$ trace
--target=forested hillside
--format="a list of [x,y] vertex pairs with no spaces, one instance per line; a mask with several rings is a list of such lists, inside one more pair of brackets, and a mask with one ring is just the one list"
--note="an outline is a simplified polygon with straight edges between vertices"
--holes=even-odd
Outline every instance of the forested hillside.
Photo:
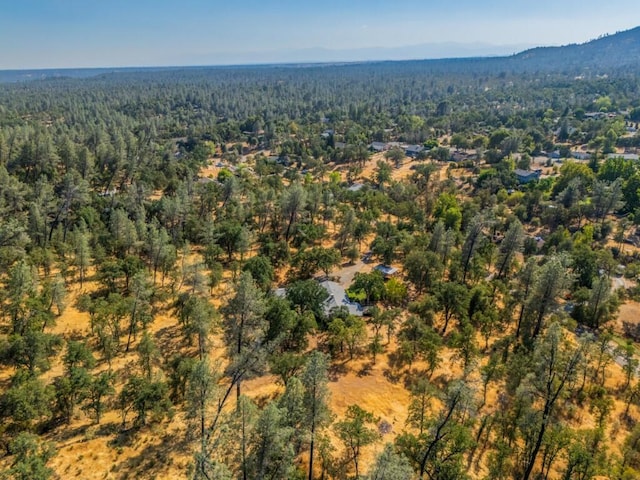
[[526,74],[505,59],[271,67],[198,68],[108,73],[89,78],[54,78],[0,85],[0,466],[6,478],[376,479],[631,479],[640,477],[640,387],[636,339],[640,340],[640,163],[640,87],[637,61],[581,76],[572,68]]

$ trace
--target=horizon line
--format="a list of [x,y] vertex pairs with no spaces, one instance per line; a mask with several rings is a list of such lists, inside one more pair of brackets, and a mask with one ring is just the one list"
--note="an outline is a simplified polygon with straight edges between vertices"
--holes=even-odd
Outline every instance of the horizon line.
[[[140,70],[149,69],[178,69],[254,67],[287,66],[300,66],[345,65],[373,63],[413,62],[459,60],[504,59],[513,57],[528,50],[524,50],[508,54],[493,54],[470,56],[453,56],[422,58],[404,58],[392,59],[388,58],[353,60],[318,60],[270,62],[224,63],[169,65],[130,65],[108,66],[81,66],[47,67],[7,68],[0,68],[0,72],[39,72],[73,70],[97,70],[130,69]],[[551,48],[553,47],[533,47],[531,48]]]

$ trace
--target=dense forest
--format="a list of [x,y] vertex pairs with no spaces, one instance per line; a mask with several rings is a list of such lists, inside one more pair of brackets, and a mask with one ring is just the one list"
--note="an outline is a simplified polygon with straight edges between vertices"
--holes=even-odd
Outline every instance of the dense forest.
[[[579,72],[569,60],[551,69],[547,53],[531,52],[524,58],[318,65],[143,70],[0,84],[0,459],[1,479],[108,478],[453,480],[458,479],[632,479],[640,477],[640,386],[637,349],[640,338],[640,166],[640,86],[637,60]],[[610,56],[612,37],[596,41]]]

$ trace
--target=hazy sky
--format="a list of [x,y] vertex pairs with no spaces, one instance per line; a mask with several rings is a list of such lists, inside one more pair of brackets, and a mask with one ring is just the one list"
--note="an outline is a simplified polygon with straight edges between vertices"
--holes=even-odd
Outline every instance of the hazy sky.
[[640,2],[636,0],[366,0],[225,0],[0,0],[0,69],[68,67],[209,64],[221,58],[260,61],[260,52],[287,51],[319,47],[331,49],[350,49],[368,47],[395,47],[437,42],[483,43],[501,45],[553,45],[586,41],[602,34],[632,28],[640,24]]

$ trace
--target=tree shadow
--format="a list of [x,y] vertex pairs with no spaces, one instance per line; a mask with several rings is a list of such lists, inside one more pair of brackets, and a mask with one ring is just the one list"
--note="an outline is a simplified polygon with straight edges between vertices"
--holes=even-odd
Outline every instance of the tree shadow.
[[[173,464],[173,460],[177,451],[185,451],[189,446],[186,439],[179,439],[172,435],[163,435],[156,442],[147,444],[138,451],[137,455],[131,457],[119,464],[114,466],[112,470],[116,478],[127,480],[133,478],[154,478],[161,473],[165,473]],[[135,437],[134,432],[129,431],[126,435],[126,440],[129,444]],[[145,440],[149,442],[153,441],[156,437],[148,436]]]
[[399,356],[397,352],[390,352],[387,356],[388,360],[387,362],[390,367],[394,370],[400,370],[405,364],[400,355]]
[[76,341],[80,341],[87,340],[88,336],[88,334],[78,329],[75,329],[70,332],[63,335],[68,339],[66,340]]
[[137,427],[131,427],[127,429],[117,428],[114,438],[108,442],[109,447],[114,448],[131,447],[135,441],[136,435],[141,429]]
[[383,369],[383,374],[384,376],[390,383],[395,384],[399,383],[402,379],[402,372],[400,372],[391,368],[385,368],[387,369]]
[[169,358],[182,352],[185,345],[182,339],[182,333],[179,325],[171,325],[163,328],[156,332],[155,335],[156,344],[158,348],[163,354],[165,358]]
[[371,375],[372,367],[373,369],[373,362],[367,362],[362,365],[362,366],[358,371],[356,375],[359,377],[363,377]]
[[109,422],[107,423],[102,423],[98,425],[95,425],[96,429],[95,431],[97,436],[110,436],[118,433],[121,424],[118,422]]
[[328,370],[328,375],[329,381],[333,382],[337,382],[341,376],[345,375],[348,371],[348,369],[345,362],[341,362],[339,363],[335,363],[330,366]]
[[433,384],[442,383],[441,387],[442,386],[446,386],[446,382],[443,381],[442,376],[438,377],[434,380],[433,376],[429,377],[428,371],[423,369],[417,369],[413,370],[409,370],[405,375],[404,380],[404,384],[405,388],[409,389],[413,386],[420,380],[424,379]]
[[[59,422],[58,427],[61,427],[55,433],[56,443],[61,444],[65,444],[71,442],[68,444],[80,443],[86,440],[84,435],[89,425],[84,424],[76,427],[73,427],[63,422]],[[78,441],[69,442],[77,437],[79,436]]]

